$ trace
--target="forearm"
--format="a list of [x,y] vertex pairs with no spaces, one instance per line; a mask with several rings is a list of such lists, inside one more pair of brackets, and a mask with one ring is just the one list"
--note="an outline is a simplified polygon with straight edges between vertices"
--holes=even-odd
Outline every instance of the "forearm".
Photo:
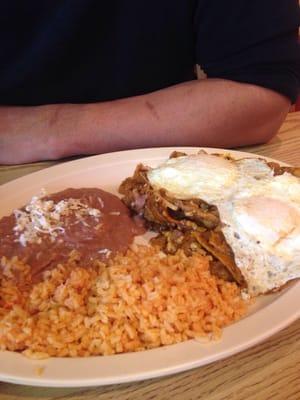
[[90,140],[86,143],[97,142],[98,132],[100,137],[99,150],[109,151],[119,149],[141,147],[179,145],[232,147],[268,141],[277,131],[290,107],[289,100],[274,92],[255,86],[220,80],[206,80],[186,83],[142,96],[108,103],[88,105],[86,115],[86,135],[90,135]]
[[[145,95],[110,102],[82,105],[59,105],[25,108],[1,108],[0,117],[0,161],[7,162],[1,150],[1,132],[14,131],[16,136],[30,134],[34,136],[40,135],[44,138],[43,143],[36,144],[38,153],[34,158],[59,158],[76,154],[89,154],[142,147],[183,145],[225,147],[232,147],[263,142],[275,134],[283,120],[289,107],[289,102],[286,98],[268,90],[254,86],[219,80],[206,80],[189,82]],[[22,161],[31,161],[29,158]]]

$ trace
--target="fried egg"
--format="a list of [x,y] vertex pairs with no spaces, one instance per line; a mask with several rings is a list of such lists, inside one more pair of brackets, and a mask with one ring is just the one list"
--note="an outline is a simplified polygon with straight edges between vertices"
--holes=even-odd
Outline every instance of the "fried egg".
[[283,286],[287,281],[300,277],[300,178],[295,176],[288,172],[276,176],[265,160],[256,158],[247,158],[239,160],[234,160],[219,156],[202,153],[197,155],[187,156],[171,159],[158,167],[149,171],[148,178],[153,188],[162,188],[175,198],[184,199],[199,198],[210,204],[216,205],[218,209],[223,233],[226,241],[233,251],[235,262],[242,273],[247,284],[247,290],[250,295],[256,295],[268,292]]
[[168,160],[164,163],[148,172],[148,178],[152,186],[158,189],[163,188],[170,194],[176,198],[181,199],[200,198],[208,203],[213,204],[220,200],[230,196],[238,175],[237,167],[234,162],[225,158],[203,153],[193,155],[174,158]]
[[264,160],[247,158],[236,161],[232,159],[220,156],[202,153],[192,155],[179,157],[170,159],[156,168],[152,169],[148,172],[148,179],[152,186],[157,189],[164,189],[171,195],[179,199],[183,199],[200,198],[208,203],[217,205],[219,202],[229,198],[234,194],[239,187],[250,186],[255,182],[267,177],[272,177],[273,173]]
[[287,281],[300,277],[300,207],[296,207],[293,203],[280,198],[255,195],[220,204],[218,208],[222,225],[222,230],[226,240],[233,252],[236,265],[240,270],[247,284],[247,290],[250,295],[256,295],[271,291],[284,285]]

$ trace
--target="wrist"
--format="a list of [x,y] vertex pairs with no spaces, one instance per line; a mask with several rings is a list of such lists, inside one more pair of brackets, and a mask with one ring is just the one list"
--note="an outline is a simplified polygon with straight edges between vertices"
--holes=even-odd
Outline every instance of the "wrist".
[[85,144],[87,131],[86,130],[86,111],[87,105],[77,104],[55,104],[57,105],[44,106],[45,108],[44,112],[46,116],[45,120],[47,125],[47,131],[49,132],[48,143],[48,154],[51,159],[57,159],[86,153]]

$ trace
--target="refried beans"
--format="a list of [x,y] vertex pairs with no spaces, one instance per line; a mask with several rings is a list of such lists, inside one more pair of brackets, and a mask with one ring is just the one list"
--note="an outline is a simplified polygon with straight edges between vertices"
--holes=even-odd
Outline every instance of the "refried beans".
[[[140,222],[131,218],[129,210],[117,196],[97,188],[87,188],[69,189],[41,198],[44,204],[49,200],[51,204],[69,206],[68,212],[54,215],[59,221],[59,226],[54,230],[52,235],[48,232],[35,226],[33,240],[22,241],[22,231],[18,230],[18,224],[17,213],[25,215],[28,221],[26,206],[5,217],[0,220],[0,258],[4,256],[9,259],[15,256],[20,260],[30,265],[32,280],[36,282],[41,279],[43,271],[53,268],[58,264],[66,262],[70,255],[71,251],[76,250],[80,255],[81,265],[91,266],[96,259],[105,262],[111,257],[120,252],[124,253],[133,241],[135,236],[145,233],[144,228]],[[45,219],[44,214],[40,217]]]

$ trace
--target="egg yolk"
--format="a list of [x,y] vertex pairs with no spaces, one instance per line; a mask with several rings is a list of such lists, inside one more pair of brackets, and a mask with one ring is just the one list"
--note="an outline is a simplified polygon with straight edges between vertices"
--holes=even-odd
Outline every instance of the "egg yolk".
[[235,205],[235,213],[236,219],[241,228],[241,232],[245,232],[249,236],[255,238],[256,242],[265,246],[275,246],[282,240],[295,233],[294,231],[300,226],[300,215],[297,209],[281,200],[274,198],[259,196],[253,196],[238,200]]

